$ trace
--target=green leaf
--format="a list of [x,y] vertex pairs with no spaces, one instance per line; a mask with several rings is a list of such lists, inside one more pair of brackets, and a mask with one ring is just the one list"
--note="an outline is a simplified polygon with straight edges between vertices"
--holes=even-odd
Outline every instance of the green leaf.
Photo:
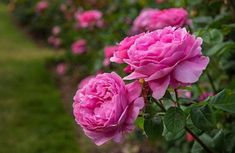
[[213,113],[211,108],[207,105],[206,106],[198,107],[196,107],[192,108],[190,115],[193,123],[196,127],[204,131],[208,131],[214,128],[215,126],[215,118],[214,113]]
[[150,103],[146,104],[145,111],[146,118],[147,117],[151,117],[155,116],[155,115],[158,111],[158,107],[156,103],[152,101],[152,100],[151,98]]
[[171,133],[176,133],[180,131],[184,128],[186,121],[184,113],[180,108],[176,107],[172,107],[170,108],[166,111],[166,113],[164,119],[164,123],[168,131],[173,132]]
[[144,129],[144,118],[142,117],[138,117],[135,122],[135,123],[140,129]]
[[145,119],[144,122],[144,130],[147,136],[150,140],[155,140],[159,137],[160,137],[163,130],[163,124],[160,117],[152,117],[154,118]]
[[209,99],[209,103],[213,106],[218,109],[220,109],[227,112],[234,113],[235,113],[235,93],[233,91],[226,89],[223,90],[214,96]]
[[167,141],[174,141],[184,136],[185,134],[185,130],[183,129],[176,133],[173,133],[169,131],[168,130],[164,124],[164,128],[163,131],[162,136],[164,136]]
[[[209,148],[213,148],[213,142],[212,138],[208,135],[204,133],[204,134],[199,137],[203,143],[209,147]],[[192,153],[207,153],[197,141],[195,141],[192,147],[191,152]]]
[[224,147],[224,141],[225,143],[224,138],[224,133],[222,129],[221,130],[217,132],[217,133],[213,138],[214,149],[218,151],[219,152],[223,152],[224,148],[223,145]]
[[211,43],[221,43],[223,40],[223,35],[221,31],[217,29],[214,29],[210,30],[209,34],[210,32],[210,39]]
[[224,53],[230,49],[233,48],[235,48],[235,43],[233,42],[228,42],[230,41],[216,44],[207,51],[206,53],[208,56],[212,56],[216,54],[220,54],[220,55]]

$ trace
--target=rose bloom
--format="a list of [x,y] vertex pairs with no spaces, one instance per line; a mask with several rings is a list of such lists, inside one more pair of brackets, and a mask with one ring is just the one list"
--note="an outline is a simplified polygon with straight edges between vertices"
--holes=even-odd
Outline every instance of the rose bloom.
[[91,10],[87,11],[81,12],[76,12],[75,15],[75,19],[79,22],[78,25],[83,28],[98,26],[96,27],[102,27],[103,23],[103,21],[102,16],[103,16],[101,12],[97,10]]
[[114,52],[115,52],[116,49],[117,51],[117,46],[106,46],[104,49],[104,54],[105,58],[103,62],[104,67],[105,66],[108,66],[110,63],[110,57],[112,57]]
[[47,9],[49,5],[47,1],[43,0],[42,0],[38,2],[36,6],[36,12],[41,13]]
[[56,36],[59,35],[60,31],[61,33],[61,28],[58,26],[54,26],[52,29],[52,34]]
[[136,33],[147,31],[151,31],[164,28],[165,27],[169,26],[182,27],[188,23],[189,22],[188,18],[188,14],[186,10],[182,8],[172,8],[168,9],[161,10],[155,9],[144,9],[140,14],[134,21],[134,23],[132,29],[133,32]]
[[81,39],[76,41],[72,44],[71,49],[73,54],[81,54],[85,52],[86,50],[86,45],[87,45],[86,41],[87,40]]
[[140,111],[144,106],[144,101],[142,97],[139,97],[141,93],[141,86],[138,81],[125,85],[122,79],[114,72],[108,73],[99,74],[94,78],[90,79],[90,81],[75,93],[77,94],[74,97],[73,110],[76,122],[82,127],[86,135],[94,141],[96,145],[101,145],[110,140],[114,140],[116,142],[120,142],[123,136],[128,133],[134,129],[134,123]]
[[56,48],[60,47],[62,43],[62,40],[58,37],[54,36],[50,36],[48,39],[48,43],[52,46]]
[[150,87],[153,92],[153,98],[159,99],[163,97],[169,85],[175,88],[181,86],[188,85],[194,83],[198,80],[204,69],[206,68],[210,58],[203,56],[201,51],[202,39],[194,36],[188,33],[185,28],[167,27],[163,29],[145,33],[128,38],[124,39],[119,45],[118,49],[110,60],[119,63],[125,62],[133,69],[132,73],[123,79],[129,80],[136,79],[143,79],[148,83]]
[[67,68],[65,63],[61,63],[57,65],[56,70],[57,74],[62,75],[64,75],[66,71]]

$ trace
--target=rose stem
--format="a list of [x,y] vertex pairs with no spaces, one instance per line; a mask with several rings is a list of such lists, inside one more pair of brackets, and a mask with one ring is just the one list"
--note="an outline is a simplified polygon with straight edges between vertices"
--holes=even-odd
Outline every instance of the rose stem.
[[174,89],[176,101],[177,107],[181,108],[180,107],[180,105],[178,99],[179,101],[177,89]]
[[198,137],[186,126],[185,125],[185,130],[192,135],[195,140],[204,148],[206,152],[211,153],[215,153],[205,144],[204,143],[199,137]]
[[[209,147],[208,148],[206,144],[204,144],[204,142],[196,135],[186,126],[185,125],[185,130],[191,134],[194,138],[204,149],[206,151],[209,153],[214,153]],[[166,109],[164,107],[164,105],[163,105],[161,100],[160,99],[158,104],[158,102],[156,102],[158,106],[162,109],[162,111],[166,112]],[[176,97],[176,101],[178,101],[178,96],[177,91],[175,88]],[[179,103],[176,104],[179,105]]]
[[213,82],[213,80],[211,76],[207,70],[206,73],[212,88],[215,94],[216,93],[217,93],[216,87],[215,86]]
[[161,100],[158,101],[160,102],[156,102],[157,105],[165,112],[166,112],[166,110]]

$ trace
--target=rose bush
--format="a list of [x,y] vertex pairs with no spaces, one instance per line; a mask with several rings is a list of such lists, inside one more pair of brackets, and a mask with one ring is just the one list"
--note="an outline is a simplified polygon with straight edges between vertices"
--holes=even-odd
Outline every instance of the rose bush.
[[76,41],[72,44],[71,49],[73,54],[75,54],[75,55],[84,53],[86,50],[86,44],[87,46],[86,40],[82,39]]
[[[30,32],[40,39],[52,38],[51,45],[67,49],[60,49],[54,60],[55,64],[65,63],[67,68],[64,75],[56,75],[61,79],[74,80],[74,88],[80,80],[78,94],[74,97],[79,97],[81,90],[84,97],[94,97],[94,89],[89,80],[93,80],[93,84],[104,83],[103,77],[96,78],[92,76],[98,72],[109,72],[114,71],[124,77],[123,69],[128,74],[127,79],[142,82],[142,95],[145,101],[145,105],[135,123],[137,127],[131,136],[131,141],[126,140],[122,147],[109,147],[121,150],[111,152],[119,152],[126,151],[126,145],[133,149],[139,148],[139,152],[152,152],[209,153],[223,152],[228,153],[233,153],[235,144],[234,115],[234,93],[234,40],[234,9],[232,1],[206,1],[198,0],[194,1],[184,0],[151,0],[147,1],[141,0],[125,0],[121,1],[105,0],[100,1],[92,0],[64,1],[50,0],[50,6],[40,14],[34,11],[38,1],[26,0],[15,0],[11,6],[14,17],[29,27]],[[106,133],[110,125],[102,122],[114,116],[103,116],[102,120],[95,119],[102,111],[101,107],[97,108],[93,104],[101,102],[89,100],[84,103],[75,100],[76,106],[89,103],[89,109],[82,108],[76,109],[75,116],[89,137],[100,145],[108,140],[118,139],[119,127],[123,127],[123,134],[127,132],[122,124],[115,124],[112,133]],[[100,21],[89,22],[92,16],[84,17],[85,28],[82,27],[76,15],[84,13],[90,10],[96,10],[103,14]],[[79,39],[86,39],[86,53],[74,56],[71,45]],[[106,110],[116,110],[116,107],[105,105],[110,102],[98,93],[99,100],[103,101],[102,108],[110,108]],[[104,52],[105,47],[116,43],[120,41],[115,52],[111,51]],[[53,32],[54,26],[60,26],[60,31],[57,35],[58,29]],[[116,62],[109,65],[108,59],[113,54],[111,61]],[[97,114],[86,116],[88,110]],[[145,139],[151,140],[152,147],[148,147],[149,142]],[[93,152],[91,148],[83,152]],[[175,28],[164,28],[167,26],[175,26]],[[110,150],[103,151],[101,146],[101,152],[110,152]],[[109,82],[111,86],[117,84]],[[124,111],[122,108],[118,116]],[[206,73],[201,72],[206,68]],[[108,92],[103,92],[106,97]],[[210,56],[210,64],[207,63]],[[122,90],[116,90],[122,94]],[[86,118],[86,122],[81,121]],[[69,85],[70,80],[65,86]],[[226,88],[231,90],[222,90]],[[183,29],[184,25],[187,30]]]
[[101,145],[111,139],[117,142],[120,142],[125,133],[132,131],[134,127],[134,122],[138,115],[144,104],[143,98],[139,97],[141,93],[141,86],[138,81],[126,85],[122,80],[115,72],[110,73],[98,74],[95,78],[91,78],[88,83],[78,90],[74,98],[73,111],[74,109],[74,115],[77,122],[83,129],[86,135],[92,139],[97,145]]

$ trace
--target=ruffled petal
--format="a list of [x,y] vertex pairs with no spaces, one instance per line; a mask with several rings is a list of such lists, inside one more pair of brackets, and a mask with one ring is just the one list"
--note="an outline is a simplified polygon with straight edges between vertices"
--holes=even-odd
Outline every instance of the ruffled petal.
[[151,89],[153,93],[154,94],[152,94],[154,98],[158,100],[159,99],[163,97],[169,85],[170,81],[170,77],[169,75],[165,77],[157,80],[150,81],[148,82]]
[[199,56],[201,57],[196,57],[186,61],[181,62],[175,69],[173,73],[173,77],[178,81],[182,82],[183,83],[193,83],[197,81],[202,73],[203,70],[206,69],[207,66],[209,62],[209,58],[204,56]]
[[128,98],[129,102],[131,102],[138,98],[140,95],[142,90],[141,85],[139,82],[140,81],[135,81],[131,83],[126,85],[126,88],[128,92],[127,96],[128,94]]

